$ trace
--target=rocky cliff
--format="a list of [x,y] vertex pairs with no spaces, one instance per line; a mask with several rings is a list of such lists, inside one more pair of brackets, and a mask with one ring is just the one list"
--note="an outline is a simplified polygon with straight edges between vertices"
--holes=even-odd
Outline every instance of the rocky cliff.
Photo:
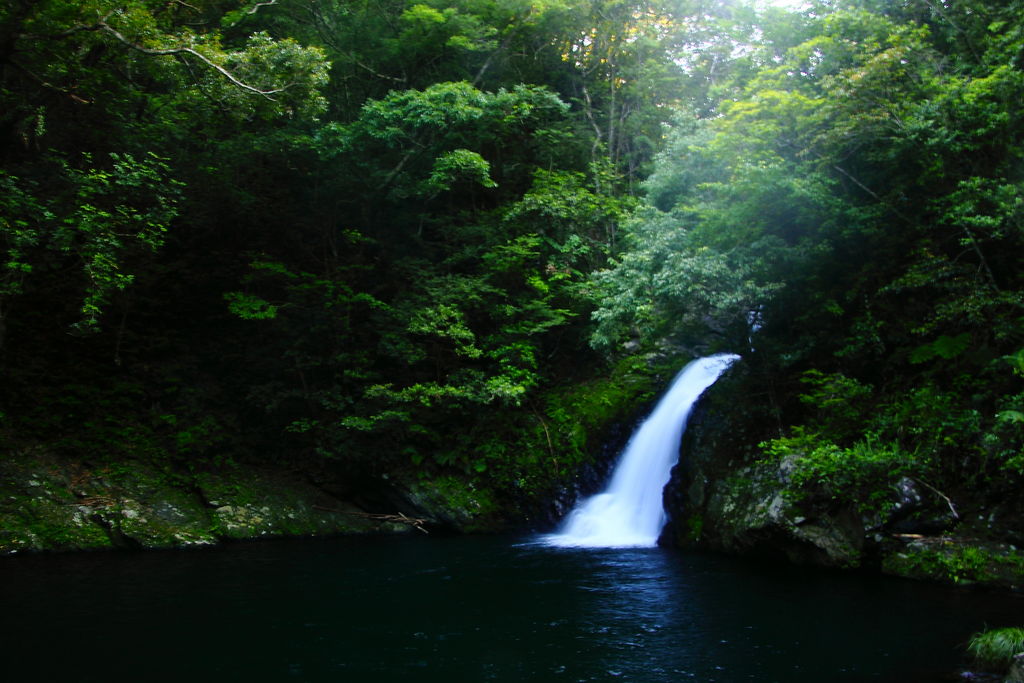
[[800,564],[877,571],[894,575],[959,583],[977,583],[1016,588],[1024,587],[1024,555],[1018,550],[1006,519],[999,525],[969,506],[959,507],[925,483],[906,476],[895,477],[864,500],[838,495],[826,485],[795,481],[794,472],[800,467],[800,453],[780,459],[766,458],[758,444],[780,433],[769,399],[750,366],[740,362],[708,390],[695,409],[683,440],[680,460],[665,491],[665,504],[670,520],[662,536],[662,543],[679,547],[700,548],[737,555],[776,558]]

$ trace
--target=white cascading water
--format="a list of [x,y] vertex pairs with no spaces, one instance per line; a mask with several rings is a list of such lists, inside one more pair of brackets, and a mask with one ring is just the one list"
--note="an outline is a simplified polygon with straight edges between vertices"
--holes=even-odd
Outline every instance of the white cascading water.
[[676,377],[651,414],[632,435],[616,466],[606,490],[577,504],[558,533],[545,536],[544,541],[551,545],[574,547],[654,547],[665,521],[662,493],[677,460],[681,438],[692,407],[700,396],[739,356],[729,354],[720,354],[695,360],[686,366]]

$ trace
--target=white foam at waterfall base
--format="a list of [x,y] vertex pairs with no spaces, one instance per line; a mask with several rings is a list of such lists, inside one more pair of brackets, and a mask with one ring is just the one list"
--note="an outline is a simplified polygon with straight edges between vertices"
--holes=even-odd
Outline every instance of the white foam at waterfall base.
[[578,503],[557,533],[544,536],[542,540],[549,545],[575,547],[654,547],[665,521],[662,499],[662,492],[670,477],[670,473],[677,460],[681,438],[690,412],[699,397],[739,356],[729,354],[721,354],[694,360],[678,374],[651,414],[632,435],[615,468],[605,491]]

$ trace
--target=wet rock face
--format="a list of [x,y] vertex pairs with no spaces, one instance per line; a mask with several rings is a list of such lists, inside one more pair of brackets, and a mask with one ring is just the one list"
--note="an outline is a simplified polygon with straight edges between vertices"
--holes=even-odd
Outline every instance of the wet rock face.
[[856,561],[863,545],[863,535],[846,510],[828,510],[819,515],[796,507],[783,495],[792,464],[785,461],[776,465],[757,464],[757,444],[770,437],[773,418],[763,397],[753,399],[751,369],[742,359],[710,387],[695,407],[684,434],[680,458],[665,492],[665,505],[669,520],[661,541],[670,545],[708,548],[733,554],[781,557],[795,562],[846,566]]
[[701,504],[684,507],[684,513],[689,513],[688,523],[672,525],[674,537],[667,540],[677,545],[693,545],[731,554],[785,559],[793,563],[835,567],[853,567],[859,564],[864,544],[864,534],[858,517],[852,509],[834,506],[817,514],[795,506],[785,496],[783,490],[787,473],[784,467],[777,468],[753,465],[739,469],[724,479],[704,482],[700,489]]
[[1014,501],[998,501],[968,515],[942,492],[909,476],[869,492],[872,499],[852,500],[819,483],[792,484],[803,454],[795,453],[780,460],[764,458],[756,445],[777,435],[779,430],[763,405],[748,370],[741,361],[710,389],[697,405],[684,435],[679,462],[665,491],[665,507],[670,520],[660,540],[666,545],[703,548],[737,555],[775,558],[797,563],[846,568],[862,567],[888,574],[955,584],[982,584],[1020,590],[1024,585],[1024,553],[1018,543],[1021,513]]
[[785,492],[795,463],[788,458],[776,463],[761,463],[757,444],[777,434],[776,422],[766,399],[756,388],[751,368],[741,359],[710,388],[695,407],[684,434],[679,464],[675,467],[664,495],[669,522],[661,539],[664,544],[685,547],[698,547],[739,555],[777,558],[797,563],[837,567],[853,567],[860,564],[866,540],[862,521],[852,505],[826,497],[809,497],[796,504]]

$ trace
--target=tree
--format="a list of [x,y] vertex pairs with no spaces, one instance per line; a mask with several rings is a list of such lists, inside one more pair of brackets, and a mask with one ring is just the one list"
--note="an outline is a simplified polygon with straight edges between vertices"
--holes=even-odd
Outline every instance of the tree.
[[156,251],[179,210],[183,171],[174,140],[189,128],[186,118],[201,110],[229,117],[236,123],[282,117],[313,117],[325,106],[316,89],[324,84],[326,66],[321,52],[287,39],[275,41],[264,34],[253,34],[238,49],[223,48],[217,20],[222,12],[217,3],[97,2],[50,2],[13,2],[0,10],[0,130],[7,144],[0,156],[0,174],[7,190],[0,239],[6,257],[0,301],[0,321],[6,319],[14,297],[23,291],[29,278],[64,273],[76,263],[81,273],[74,287],[63,281],[59,286],[80,298],[78,328],[95,328],[112,292],[124,290],[135,276],[126,267],[140,251]]

